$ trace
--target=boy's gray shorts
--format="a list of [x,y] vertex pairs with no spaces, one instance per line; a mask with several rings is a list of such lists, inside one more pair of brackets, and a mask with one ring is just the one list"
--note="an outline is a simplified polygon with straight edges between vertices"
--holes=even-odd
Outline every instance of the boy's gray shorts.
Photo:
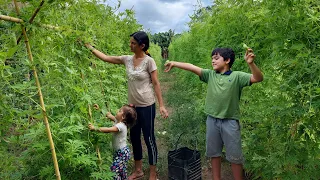
[[238,120],[226,119],[221,119],[215,118],[211,116],[208,116],[206,122],[206,157],[220,157],[222,154],[223,145],[225,145],[226,153],[226,158],[229,162],[237,164],[243,164],[244,160],[242,152],[241,141],[240,125]]

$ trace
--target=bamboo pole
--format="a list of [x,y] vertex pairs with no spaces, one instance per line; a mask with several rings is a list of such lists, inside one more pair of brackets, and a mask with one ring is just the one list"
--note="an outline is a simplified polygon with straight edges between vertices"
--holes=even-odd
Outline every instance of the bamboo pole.
[[[32,23],[34,19],[40,10],[44,3],[44,0],[42,0],[40,3],[40,4],[31,17],[28,22],[31,23]],[[17,41],[17,43],[18,45],[23,35],[21,32],[20,36]]]
[[19,23],[23,23],[24,21],[22,19],[11,17],[10,16],[0,15],[0,19],[3,20],[14,22]]
[[40,3],[40,4],[33,14],[31,18],[29,19],[29,23],[32,23],[35,17],[40,10],[44,3],[44,0],[42,0]]
[[[10,21],[13,22],[19,23],[23,23],[25,22],[21,19],[9,16],[1,15],[0,16],[0,20]],[[62,27],[56,26],[45,24],[36,24],[39,26],[45,28],[52,29],[57,31],[61,31],[64,30]]]
[[[54,145],[53,141],[49,124],[48,119],[46,112],[44,101],[41,89],[41,87],[35,66],[32,67],[35,79],[39,97],[40,101],[41,109],[42,107],[42,112],[44,119],[44,123],[47,131],[47,135],[49,140],[51,152],[52,152],[52,156],[54,164],[56,178],[57,180],[61,180],[59,168]],[[33,58],[27,34],[26,33],[25,27],[22,25],[21,27],[23,35],[25,39],[25,42],[29,59],[29,60],[32,64],[33,60]],[[19,15],[20,14],[18,6],[16,0],[14,0],[14,2],[17,14]]]
[[[41,27],[54,30],[57,31],[65,31],[70,30],[74,32],[76,30],[70,29],[69,29],[65,27],[56,26],[48,24],[43,24],[37,23],[34,25],[38,25],[36,26]],[[25,22],[21,19],[9,16],[1,15],[0,16],[0,20],[10,21],[13,22],[19,23],[23,23]],[[81,32],[83,32],[82,30]]]

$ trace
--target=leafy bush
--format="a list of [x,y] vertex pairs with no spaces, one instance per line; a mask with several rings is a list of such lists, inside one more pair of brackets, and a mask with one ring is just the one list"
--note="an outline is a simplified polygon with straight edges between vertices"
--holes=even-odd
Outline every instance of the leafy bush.
[[[39,5],[39,1],[31,0],[22,4],[20,18],[24,20],[26,25],[34,62],[29,62],[23,41],[16,45],[16,41],[20,35],[21,31],[20,25],[5,21],[0,21],[1,32],[0,37],[0,77],[1,85],[0,102],[1,136],[0,145],[1,157],[4,161],[0,162],[0,179],[55,179],[54,169],[48,140],[42,120],[41,108],[38,102],[39,97],[35,84],[34,75],[30,68],[36,66],[46,107],[46,113],[49,119],[62,179],[111,179],[112,175],[109,169],[112,159],[111,136],[106,134],[99,134],[88,131],[87,125],[89,121],[101,126],[107,126],[111,124],[103,117],[109,109],[113,112],[127,102],[127,90],[124,66],[108,64],[98,60],[85,48],[77,41],[91,42],[101,51],[113,55],[130,54],[128,43],[131,33],[141,29],[134,16],[134,12],[129,10],[116,14],[114,9],[97,1],[66,1],[62,0],[45,2],[32,24],[26,22]],[[17,17],[11,2],[6,0],[0,3],[0,14]],[[152,45],[151,51],[155,56],[160,53],[159,47]],[[96,103],[100,106],[101,110],[96,110],[91,106]],[[99,149],[102,159],[102,164],[96,156]],[[92,112],[92,120],[89,115],[90,108]]]
[[[241,100],[243,145],[246,161],[245,167],[247,171],[253,173],[255,178],[270,179],[319,179],[320,129],[319,119],[320,115],[320,90],[319,86],[320,52],[319,42],[320,5],[318,1],[305,0],[299,1],[292,0],[284,1],[251,1],[243,0],[237,1],[221,0],[215,2],[212,7],[201,10],[199,14],[194,15],[190,23],[190,31],[182,34],[173,41],[169,48],[169,59],[174,60],[188,62],[204,68],[211,68],[211,59],[210,55],[213,48],[218,47],[229,47],[235,50],[237,57],[232,69],[241,71],[250,72],[242,57],[244,53],[242,43],[248,44],[256,53],[256,63],[263,71],[265,80],[261,83],[245,89]],[[201,85],[198,79],[189,73],[174,71],[178,80],[177,84],[183,87],[182,96],[191,99],[196,102],[204,102],[205,85]],[[195,109],[200,105],[195,102],[191,109]],[[201,113],[202,109],[198,109],[195,114]],[[186,93],[187,89],[192,93]]]

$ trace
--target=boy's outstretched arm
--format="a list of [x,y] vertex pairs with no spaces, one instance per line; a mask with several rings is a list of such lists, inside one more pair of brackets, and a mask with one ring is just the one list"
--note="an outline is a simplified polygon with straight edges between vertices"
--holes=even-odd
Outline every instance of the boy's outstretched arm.
[[246,52],[245,57],[246,62],[247,62],[252,74],[251,79],[250,77],[250,81],[253,85],[253,83],[261,82],[263,79],[263,75],[261,71],[256,65],[254,62],[255,55],[254,54],[252,49],[248,49]]
[[201,74],[201,70],[203,70],[199,67],[189,63],[178,62],[174,61],[167,61],[169,62],[165,63],[165,72],[169,72],[173,67],[175,67],[185,70],[190,71],[198,75],[199,77]]

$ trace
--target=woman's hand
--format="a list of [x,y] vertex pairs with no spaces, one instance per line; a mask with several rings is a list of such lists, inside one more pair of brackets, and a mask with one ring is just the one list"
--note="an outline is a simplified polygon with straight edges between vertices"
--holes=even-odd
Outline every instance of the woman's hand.
[[88,128],[91,130],[95,130],[94,124],[93,126],[90,122],[88,125]]
[[255,55],[253,52],[253,50],[249,48],[249,49],[246,50],[245,57],[244,57],[247,63],[250,64],[254,61]]
[[165,107],[164,106],[160,106],[160,113],[163,118],[168,118],[168,113]]

